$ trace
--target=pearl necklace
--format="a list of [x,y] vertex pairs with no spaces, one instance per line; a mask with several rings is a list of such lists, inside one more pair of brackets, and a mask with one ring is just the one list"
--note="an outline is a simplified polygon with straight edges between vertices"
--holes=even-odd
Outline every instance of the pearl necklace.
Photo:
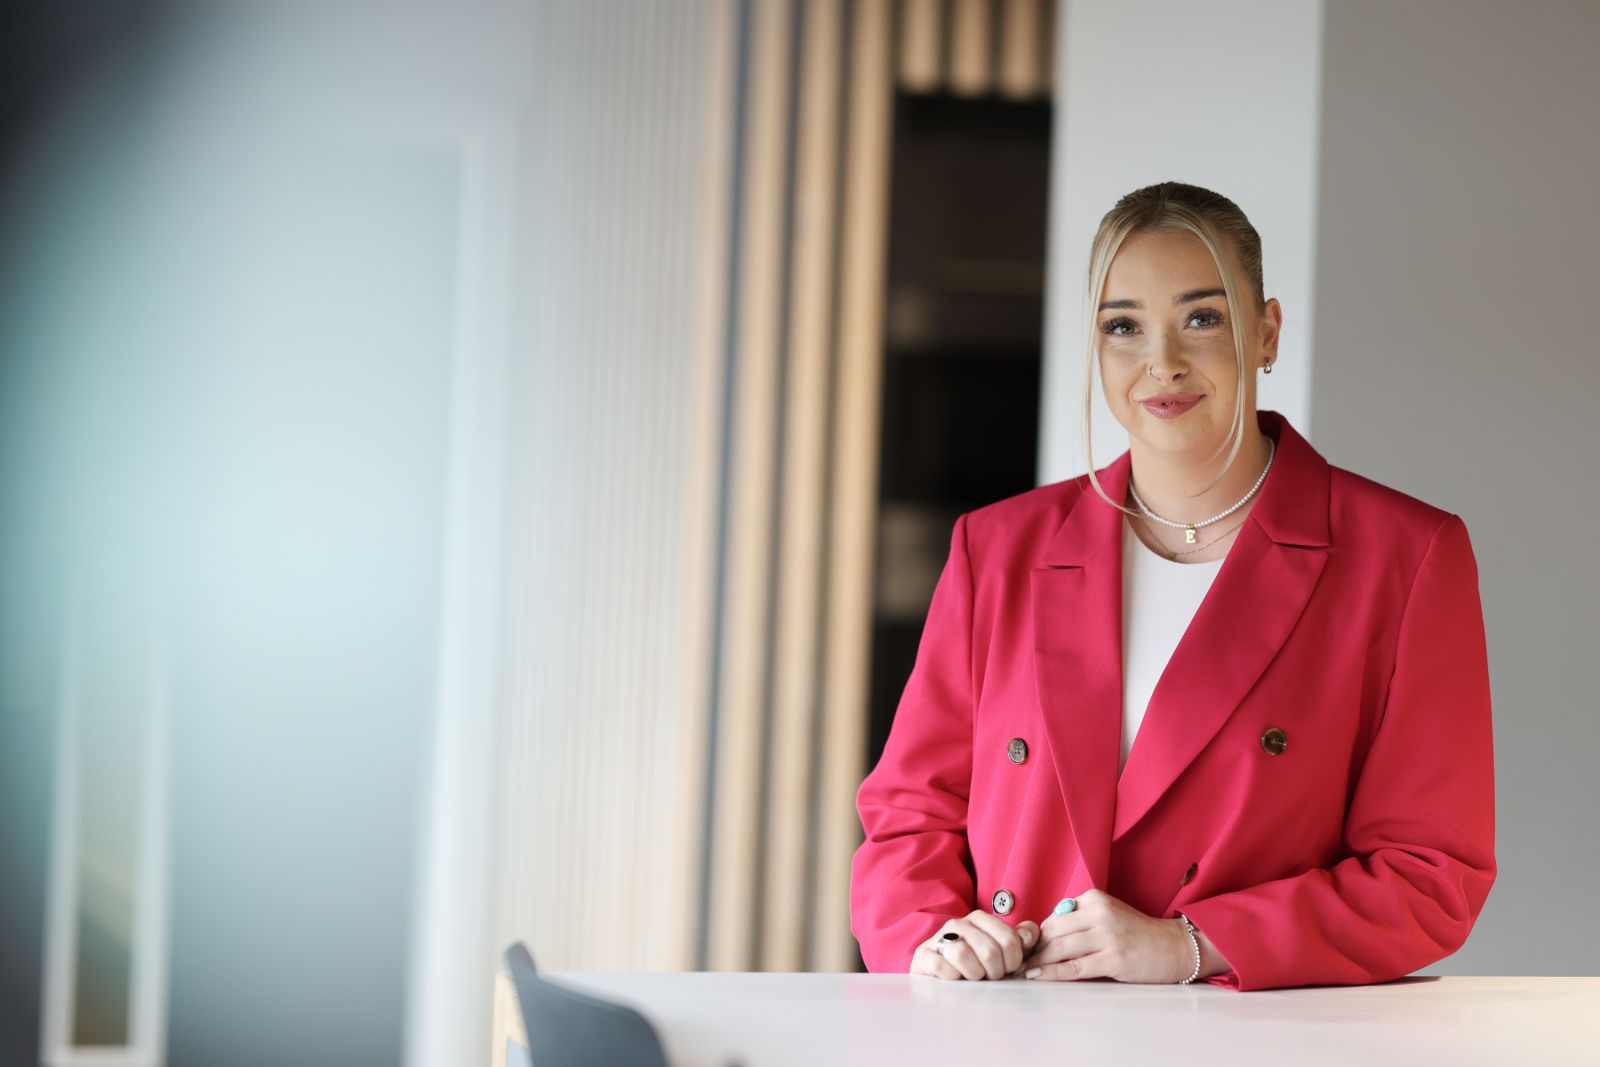
[[1133,485],[1130,473],[1129,490],[1140,510],[1147,517],[1170,527],[1185,530],[1185,543],[1196,544],[1196,529],[1221,520],[1240,508],[1252,498],[1262,485],[1272,464],[1275,453],[1275,442],[1268,436],[1269,450],[1268,460],[1256,482],[1246,494],[1236,503],[1221,513],[1205,520],[1194,523],[1180,523],[1158,516],[1145,505]]

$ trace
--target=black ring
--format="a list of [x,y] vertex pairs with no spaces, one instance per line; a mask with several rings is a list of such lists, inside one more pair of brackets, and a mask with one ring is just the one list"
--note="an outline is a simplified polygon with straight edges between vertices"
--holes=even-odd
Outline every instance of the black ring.
[[939,940],[946,942],[960,940],[960,934],[954,931],[947,931]]

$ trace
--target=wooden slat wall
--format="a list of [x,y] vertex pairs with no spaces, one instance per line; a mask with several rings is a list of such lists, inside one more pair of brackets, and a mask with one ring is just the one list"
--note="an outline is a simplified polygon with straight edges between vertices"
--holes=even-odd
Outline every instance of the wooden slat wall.
[[[749,261],[739,266],[738,315],[746,324],[733,363],[739,398],[736,418],[722,687],[718,719],[707,965],[715,969],[852,969],[856,952],[850,932],[850,862],[861,834],[853,798],[864,770],[877,482],[878,421],[893,67],[893,6],[888,0],[750,4],[750,63],[761,75],[748,86],[746,209]],[[787,222],[779,262],[770,258],[773,214]],[[773,336],[785,339],[774,366]],[[773,131],[790,134],[786,151]]]
[[736,208],[743,229],[736,287],[737,340],[730,354],[733,406],[719,687],[712,747],[716,753],[705,966],[733,970],[840,970],[854,967],[857,952],[849,928],[849,874],[860,831],[854,800],[864,766],[868,708],[892,103],[895,90],[1029,99],[1050,94],[1056,0],[776,0],[743,5],[747,39],[741,199]]
[[947,83],[951,91],[959,95],[975,96],[987,92],[991,85],[990,46],[992,23],[989,0],[953,0],[951,11],[950,67],[947,73]]
[[739,213],[746,230],[738,276],[738,344],[732,355],[735,389],[721,676],[714,746],[717,753],[706,966],[724,970],[851,969],[856,955],[848,914],[848,866],[861,832],[853,801],[863,768],[878,443],[878,384],[887,210],[889,124],[894,83],[891,0],[750,3],[744,184]]
[[704,829],[709,825],[713,763],[708,739],[711,727],[716,608],[712,595],[722,561],[719,534],[719,503],[723,489],[723,427],[729,364],[727,327],[734,295],[727,251],[733,233],[734,155],[738,137],[733,125],[738,87],[739,20],[736,0],[709,0],[711,17],[704,174],[700,207],[695,318],[691,352],[692,407],[685,412],[689,465],[686,471],[680,568],[689,594],[681,609],[680,622],[684,655],[675,702],[680,725],[666,753],[667,764],[678,769],[677,792],[668,810],[689,821],[671,835],[670,863],[652,917],[652,929],[659,931],[660,954],[643,966],[679,969],[702,967],[705,961],[707,892],[711,837]]
[[853,800],[866,765],[891,123],[896,89],[1035,97],[1047,93],[1054,0],[716,0],[690,5],[560,4],[541,4],[543,37],[533,51],[544,117],[530,133],[527,307],[513,404],[517,433],[510,526],[508,669],[495,923],[498,946],[526,939],[542,969],[848,970],[857,962],[849,915],[849,870],[861,831]]
[[861,834],[854,798],[862,775],[867,722],[879,436],[879,421],[893,79],[891,8],[886,2],[856,4],[851,61],[851,96],[845,168],[844,242],[839,285],[838,373],[834,393],[836,428],[832,459],[833,495],[830,518],[830,565],[827,593],[822,752],[819,770],[819,844],[810,970],[852,969],[856,951],[849,929],[849,886],[851,859]]
[[744,130],[743,232],[738,265],[738,325],[732,381],[735,401],[731,414],[728,524],[717,723],[708,948],[708,966],[720,970],[750,970],[758,901],[756,885],[762,829],[763,765],[769,693],[772,593],[779,438],[779,381],[787,267],[791,8],[784,0],[747,5],[749,59]]
[[1047,97],[1051,93],[1054,46],[1054,28],[1057,0],[901,0],[899,7],[899,54],[897,58],[897,85],[909,93],[949,92],[964,96],[1000,95],[1012,99]]
[[815,729],[820,708],[821,614],[826,545],[822,517],[826,514],[828,438],[831,413],[839,204],[844,14],[842,0],[807,0],[801,28],[789,319],[781,493],[784,519],[778,532],[777,614],[774,643],[772,726],[769,736],[768,812],[761,884],[764,890],[759,963],[767,970],[801,970],[807,965],[805,934],[814,894],[808,832],[814,827]]

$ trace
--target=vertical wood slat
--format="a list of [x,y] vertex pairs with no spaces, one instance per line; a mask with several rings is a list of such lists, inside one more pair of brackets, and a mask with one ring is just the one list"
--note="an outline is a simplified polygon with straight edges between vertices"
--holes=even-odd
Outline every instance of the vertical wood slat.
[[715,766],[708,962],[716,970],[755,969],[756,878],[759,860],[759,824],[769,645],[770,579],[779,361],[782,294],[791,15],[788,1],[748,5],[751,20],[742,244],[739,274],[741,288],[732,435],[722,657]]
[[819,772],[819,847],[814,896],[817,907],[810,956],[814,970],[852,970],[857,949],[849,929],[849,867],[862,833],[854,803],[864,757],[867,715],[882,362],[881,341],[885,283],[891,107],[893,88],[889,0],[859,0],[853,6],[852,68],[847,148],[840,304],[839,371],[834,394],[837,425],[832,472],[833,516],[827,600],[822,751]]
[[1001,56],[997,82],[999,92],[1008,99],[1027,99],[1041,91],[1039,35],[1042,29],[1040,8],[1041,0],[1004,0],[1004,11],[1001,21]]
[[906,92],[919,93],[933,92],[941,85],[944,79],[940,53],[942,0],[903,0],[902,7],[899,84]]
[[[931,0],[902,0],[899,10],[899,51],[896,57],[896,83],[903,92],[925,94],[945,91],[964,96],[980,96],[994,93],[1015,101],[1050,95],[1054,49],[1053,34],[1058,0]],[[941,46],[946,9],[949,14],[949,68],[945,69]]]
[[990,60],[992,27],[989,0],[954,0],[952,11],[951,42],[951,58],[948,82],[950,90],[957,95],[978,96],[987,93],[991,86]]
[[1061,0],[1041,0],[1042,10],[1039,32],[1038,91],[1040,95],[1048,96],[1052,95],[1055,82],[1055,65],[1057,26],[1057,20],[1062,17],[1059,8]]
[[826,474],[834,253],[841,61],[841,0],[809,0],[802,32],[792,285],[781,496],[783,519],[779,532],[778,609],[776,629],[768,818],[765,830],[765,895],[760,963],[763,970],[804,970],[807,897],[807,831],[811,821],[810,794],[815,755],[812,738],[819,694],[818,675]]
[[674,769],[672,801],[657,814],[655,833],[667,843],[665,892],[652,895],[651,930],[658,932],[644,965],[651,969],[688,970],[697,964],[702,865],[711,846],[703,831],[703,815],[710,800],[709,777],[713,770],[707,745],[712,686],[713,614],[710,595],[717,567],[717,503],[719,495],[720,427],[724,400],[725,322],[732,294],[726,251],[731,230],[730,203],[734,167],[732,130],[738,42],[737,0],[711,0],[712,62],[708,74],[706,168],[701,193],[701,213],[692,348],[692,382],[686,428],[688,432],[684,532],[679,561],[686,595],[682,611],[683,650],[677,703],[682,719],[663,747],[666,766]]

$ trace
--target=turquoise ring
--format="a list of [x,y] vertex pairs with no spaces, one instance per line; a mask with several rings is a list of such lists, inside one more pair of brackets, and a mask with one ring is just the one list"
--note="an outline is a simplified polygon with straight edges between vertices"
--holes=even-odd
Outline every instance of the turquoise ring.
[[1077,904],[1072,897],[1064,898],[1055,905],[1054,914],[1059,915],[1064,915],[1076,910]]

